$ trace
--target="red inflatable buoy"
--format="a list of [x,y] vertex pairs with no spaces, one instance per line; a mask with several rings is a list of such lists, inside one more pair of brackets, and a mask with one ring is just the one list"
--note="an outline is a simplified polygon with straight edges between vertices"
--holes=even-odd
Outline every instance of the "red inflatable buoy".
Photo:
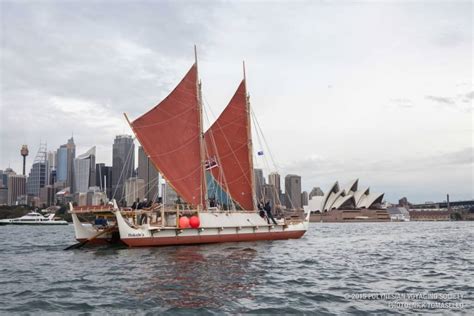
[[185,216],[181,216],[183,217],[180,217],[179,222],[179,227],[182,228],[187,228],[191,227],[189,225],[189,218]]
[[189,220],[189,225],[193,228],[199,228],[200,224],[200,221],[198,217],[196,216],[192,216]]

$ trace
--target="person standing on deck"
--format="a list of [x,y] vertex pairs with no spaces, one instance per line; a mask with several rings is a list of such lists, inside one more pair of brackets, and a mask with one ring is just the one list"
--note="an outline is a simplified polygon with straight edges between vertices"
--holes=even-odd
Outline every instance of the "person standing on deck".
[[270,203],[271,202],[267,201],[264,207],[265,213],[266,211],[267,219],[268,224],[270,224],[270,218],[274,224],[277,225],[277,223],[274,218],[272,214],[271,209]]

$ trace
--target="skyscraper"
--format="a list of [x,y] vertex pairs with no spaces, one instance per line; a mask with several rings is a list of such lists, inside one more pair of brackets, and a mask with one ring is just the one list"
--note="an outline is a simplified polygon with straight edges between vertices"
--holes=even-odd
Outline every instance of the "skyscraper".
[[287,198],[287,209],[293,209],[298,210],[302,208],[301,203],[301,177],[297,175],[290,174],[285,177],[285,194]]
[[103,163],[100,163],[96,164],[96,186],[98,186],[101,190],[103,192],[106,194],[107,198],[111,199],[112,197],[112,168],[111,166],[107,166]]
[[4,187],[8,187],[8,176],[10,175],[14,175],[17,173],[10,168],[6,168],[1,174],[2,182]]
[[40,147],[36,156],[28,177],[26,189],[28,195],[33,195],[31,196],[39,197],[40,189],[46,185],[48,180],[48,166],[46,150],[46,144],[40,144]]
[[8,205],[15,205],[18,198],[19,197],[26,194],[26,176],[22,175],[10,174],[8,177]]
[[263,170],[261,169],[254,169],[255,192],[257,200],[258,201],[260,201],[263,197],[263,185],[265,185],[265,179],[263,175]]
[[53,185],[55,181],[56,174],[55,169],[56,171],[56,160],[57,162],[56,155],[57,151],[48,151],[47,155],[48,167],[48,179],[47,183],[50,185]]
[[56,158],[56,174],[57,182],[63,182],[66,187],[70,187],[70,193],[74,192],[74,166],[75,152],[76,148],[72,137],[68,140],[67,144],[61,145],[57,151]]
[[273,185],[278,193],[279,195],[281,192],[281,181],[280,176],[277,172],[273,172],[268,175],[268,180],[270,185]]
[[308,198],[308,193],[307,191],[303,191],[301,194],[301,205],[304,206],[308,205],[309,197]]
[[124,184],[126,180],[133,176],[133,172],[135,167],[135,149],[133,140],[132,136],[128,135],[117,135],[114,141],[113,148],[112,175],[112,195],[117,201],[121,200],[124,194]]
[[90,187],[96,186],[96,178],[95,173],[96,169],[95,162],[95,145],[85,153],[77,157],[74,161],[74,167],[75,191],[81,193],[87,193]]
[[159,179],[159,174],[157,170],[152,163],[149,158],[144,151],[142,146],[140,146],[138,152],[138,178],[143,179],[145,187],[145,197],[149,200],[156,200],[158,195]]

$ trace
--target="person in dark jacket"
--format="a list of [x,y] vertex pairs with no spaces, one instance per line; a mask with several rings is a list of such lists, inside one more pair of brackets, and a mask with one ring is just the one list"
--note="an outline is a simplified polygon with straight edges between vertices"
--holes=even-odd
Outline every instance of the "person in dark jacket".
[[271,209],[270,203],[271,202],[267,201],[264,207],[265,213],[266,211],[267,219],[268,224],[270,224],[270,218],[274,224],[277,225],[277,223],[274,218],[272,214]]
[[263,218],[265,217],[265,213],[266,213],[264,209],[264,205],[263,202],[259,202],[257,205],[259,212],[259,216]]

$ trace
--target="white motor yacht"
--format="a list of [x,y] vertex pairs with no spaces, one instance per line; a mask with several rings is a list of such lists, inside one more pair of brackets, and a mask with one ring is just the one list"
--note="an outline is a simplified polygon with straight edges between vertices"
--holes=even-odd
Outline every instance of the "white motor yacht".
[[68,225],[67,221],[61,220],[54,220],[54,214],[50,214],[47,218],[39,213],[35,212],[31,212],[18,218],[0,220],[0,225]]

